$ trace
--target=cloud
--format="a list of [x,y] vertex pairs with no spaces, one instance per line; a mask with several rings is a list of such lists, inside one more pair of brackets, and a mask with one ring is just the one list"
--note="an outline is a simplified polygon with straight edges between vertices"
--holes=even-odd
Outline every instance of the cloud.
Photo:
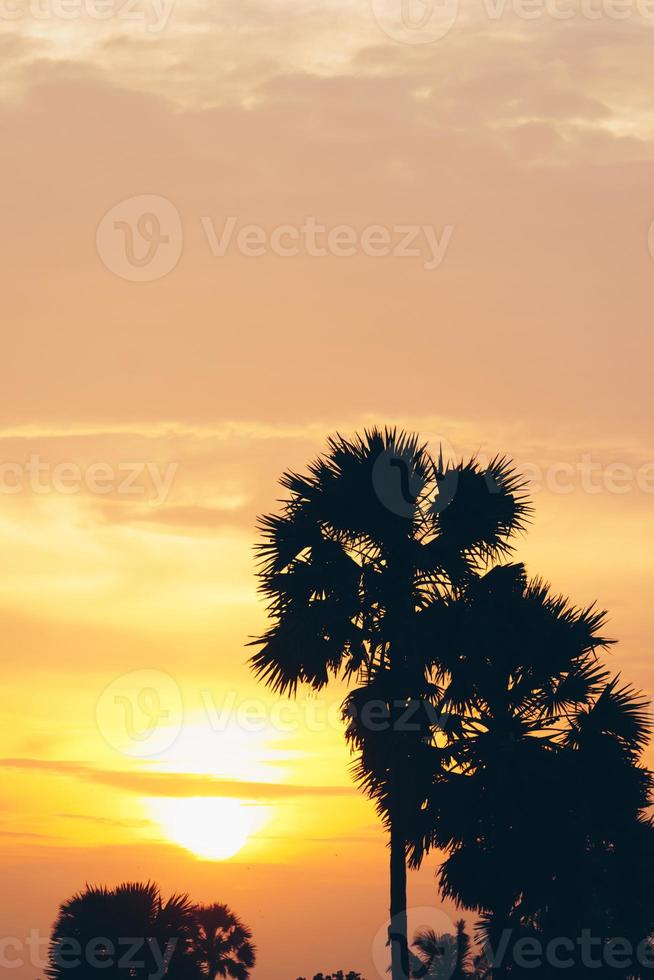
[[36,771],[93,782],[145,796],[184,797],[225,797],[266,801],[276,801],[309,797],[351,797],[356,791],[350,786],[313,786],[217,779],[211,777],[184,773],[137,772],[102,770],[80,763],[62,760],[16,759],[0,759],[0,768],[17,771]]
[[[648,249],[651,132],[620,132],[621,104],[633,122],[647,115],[640,44],[625,76],[604,70],[611,51],[602,33],[585,40],[576,73],[560,60],[570,43],[557,29],[522,41],[496,32],[467,58],[468,32],[420,54],[386,42],[370,48],[367,72],[322,75],[284,71],[259,84],[253,105],[181,106],[157,94],[114,87],[97,70],[71,80],[62,68],[47,70],[20,103],[0,106],[4,140],[0,259],[6,272],[7,355],[0,366],[8,432],[103,432],[130,447],[131,433],[158,433],[173,446],[185,427],[204,426],[219,442],[226,431],[329,430],[337,420],[442,414],[481,425],[523,417],[542,438],[573,416],[590,434],[600,425],[617,436],[632,428],[646,435],[649,358],[632,354],[651,350],[647,292],[654,268]],[[223,258],[213,255],[201,219],[211,219],[218,232],[230,215],[269,230],[310,216],[330,227],[424,223],[455,228],[443,265],[429,274],[416,259],[247,256],[234,247]],[[124,282],[104,267],[94,246],[98,222],[117,201],[145,192],[162,194],[181,215],[185,240],[177,268],[153,284]],[[48,187],[43,182],[40,161],[48,159]]]
[[56,839],[51,835],[22,831],[14,831],[0,830],[0,837],[4,838],[27,839],[37,839],[52,840]]
[[245,510],[239,497],[225,500],[223,507],[187,506],[177,506],[152,508],[106,507],[101,509],[109,521],[117,523],[154,524],[158,526],[169,527],[174,531],[181,529],[186,533],[192,530],[204,533],[227,527],[233,527],[236,522],[242,523],[244,515],[250,524],[253,518],[249,507]]
[[131,820],[127,819],[116,819],[108,817],[84,814],[64,813],[59,813],[56,817],[90,823],[101,826],[131,829],[137,829],[150,826],[150,822],[144,819],[140,820],[136,819]]

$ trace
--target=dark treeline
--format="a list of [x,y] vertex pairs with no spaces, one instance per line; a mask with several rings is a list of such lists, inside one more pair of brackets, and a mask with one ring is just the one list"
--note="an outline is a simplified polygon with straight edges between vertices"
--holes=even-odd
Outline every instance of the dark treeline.
[[256,960],[256,950],[250,929],[224,904],[200,905],[193,903],[187,895],[174,895],[165,900],[155,883],[127,882],[115,888],[89,887],[62,904],[53,929],[49,955],[50,965],[46,973],[50,980],[126,980],[130,978],[141,980],[200,980],[219,977],[247,980]]

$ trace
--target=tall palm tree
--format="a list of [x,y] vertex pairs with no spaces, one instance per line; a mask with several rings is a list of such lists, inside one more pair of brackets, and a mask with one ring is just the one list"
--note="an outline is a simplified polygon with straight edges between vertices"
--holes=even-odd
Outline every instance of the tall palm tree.
[[194,906],[186,895],[174,895],[164,901],[157,884],[128,882],[111,889],[104,887],[90,886],[62,904],[52,934],[46,975],[53,980],[88,980],[93,977],[106,980],[123,980],[166,976],[170,980],[201,980],[193,948],[193,939],[195,930]]
[[[276,693],[293,695],[301,683],[320,690],[333,677],[360,680],[345,706],[349,739],[358,756],[355,772],[364,789],[375,799],[388,829],[390,844],[390,940],[393,980],[406,980],[409,974],[406,907],[406,861],[408,841],[414,836],[413,820],[425,802],[432,774],[443,763],[435,738],[437,727],[434,712],[442,695],[435,680],[439,665],[438,609],[487,564],[511,551],[511,536],[524,525],[529,509],[521,482],[506,459],[496,458],[485,468],[474,461],[453,465],[434,458],[416,436],[393,430],[372,430],[348,440],[338,435],[329,440],[327,453],[310,465],[308,474],[286,473],[280,482],[289,495],[280,513],[261,519],[260,583],[272,621],[250,662],[254,670]],[[380,706],[386,723],[380,726]]]
[[[482,913],[481,933],[494,950],[505,929],[512,940],[492,974],[516,973],[510,950],[521,937],[565,937],[575,945],[585,928],[601,938],[620,937],[637,943],[650,934],[654,923],[654,832],[645,812],[649,795],[649,773],[638,763],[650,729],[644,700],[600,665],[596,652],[610,642],[601,636],[606,616],[593,608],[578,610],[538,581],[529,581],[522,565],[500,567],[470,582],[445,612],[442,630],[449,638],[442,654],[448,677],[443,696],[458,720],[449,733],[450,766],[434,787],[433,798],[421,815],[427,829],[425,839],[415,847],[439,846],[450,852],[441,869],[442,892],[465,907]],[[584,964],[577,962],[575,976],[584,974]]]
[[210,980],[215,980],[219,977],[230,977],[236,980],[246,980],[255,964],[256,951],[251,932],[228,906],[223,904],[213,904],[208,906],[200,906],[195,911],[195,918],[197,929],[194,946],[201,963],[203,975]]

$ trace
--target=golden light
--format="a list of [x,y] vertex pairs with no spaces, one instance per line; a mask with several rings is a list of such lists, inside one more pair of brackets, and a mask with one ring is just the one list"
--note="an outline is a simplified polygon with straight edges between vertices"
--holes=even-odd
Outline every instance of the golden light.
[[239,799],[211,797],[189,797],[185,798],[158,798],[149,800],[149,808],[152,816],[160,826],[167,838],[202,859],[219,861],[228,859],[241,851],[248,841],[266,822],[270,808],[249,803]]

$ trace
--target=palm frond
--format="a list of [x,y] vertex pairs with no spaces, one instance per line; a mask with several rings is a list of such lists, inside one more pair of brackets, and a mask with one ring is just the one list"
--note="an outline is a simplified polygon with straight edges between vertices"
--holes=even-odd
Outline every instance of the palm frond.
[[527,483],[517,472],[508,458],[497,456],[484,468],[474,459],[466,463],[450,464],[438,473],[438,483],[446,487],[448,500],[446,507],[436,503],[438,532],[454,552],[477,554],[482,560],[500,557],[512,551],[511,537],[517,532],[524,530],[532,512],[527,493]]
[[643,751],[649,739],[652,729],[652,719],[648,700],[628,684],[620,685],[620,676],[616,675],[604,688],[599,696],[591,706],[583,709],[577,714],[566,742],[572,747],[582,749],[596,743],[598,739],[615,739],[629,755],[637,756]]

